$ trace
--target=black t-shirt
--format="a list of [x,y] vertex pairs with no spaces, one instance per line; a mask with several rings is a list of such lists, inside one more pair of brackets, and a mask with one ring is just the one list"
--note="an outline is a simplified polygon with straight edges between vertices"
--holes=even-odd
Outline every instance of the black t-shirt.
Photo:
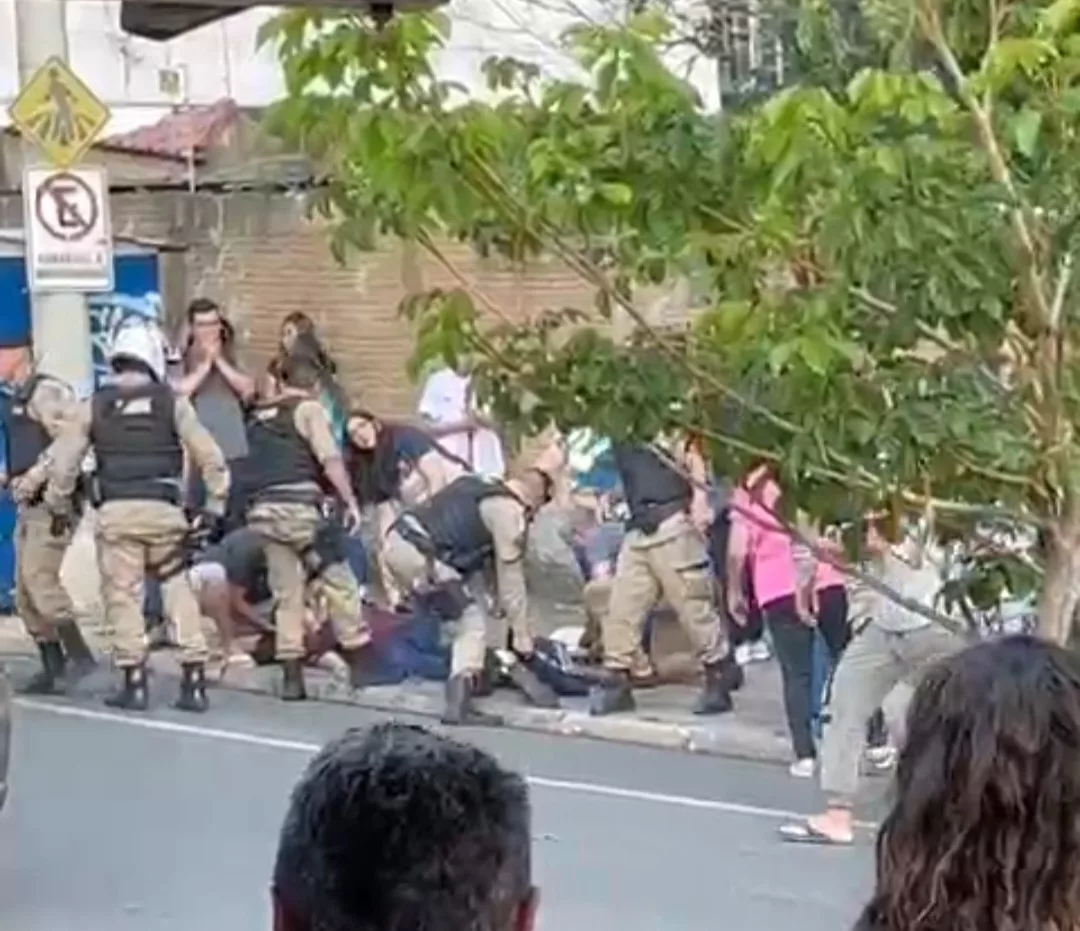
[[230,532],[216,544],[208,548],[202,555],[200,562],[213,562],[223,566],[229,583],[244,590],[246,600],[251,604],[260,604],[272,597],[268,581],[264,545],[261,536],[250,528],[242,527]]
[[398,498],[403,480],[417,467],[421,458],[432,451],[437,451],[448,459],[458,461],[424,430],[407,424],[386,424],[381,430],[374,450],[362,451],[352,450],[349,457],[349,470],[357,496],[363,503],[377,504]]

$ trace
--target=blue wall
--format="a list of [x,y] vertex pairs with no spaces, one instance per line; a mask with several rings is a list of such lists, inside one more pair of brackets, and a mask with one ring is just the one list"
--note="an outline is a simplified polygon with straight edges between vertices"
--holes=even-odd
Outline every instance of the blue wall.
[[[103,352],[106,338],[118,321],[131,314],[160,318],[161,312],[157,255],[152,253],[117,256],[114,263],[116,291],[112,294],[88,296],[94,359],[95,380],[99,381],[106,369]],[[31,331],[31,316],[24,264],[21,256],[0,256],[0,337],[24,337]],[[12,543],[14,508],[6,493],[0,493],[0,610],[10,610],[14,580],[14,549]],[[0,441],[0,452],[5,448]]]

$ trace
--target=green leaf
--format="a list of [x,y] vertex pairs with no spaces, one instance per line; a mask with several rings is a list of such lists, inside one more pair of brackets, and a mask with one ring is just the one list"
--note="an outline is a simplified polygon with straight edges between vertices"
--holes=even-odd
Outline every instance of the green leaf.
[[616,206],[625,206],[630,204],[633,199],[633,191],[629,185],[621,183],[601,183],[598,187],[598,191],[604,200]]
[[1024,109],[1012,120],[1012,131],[1015,144],[1020,153],[1029,158],[1033,156],[1035,152],[1043,119],[1042,113],[1033,109]]

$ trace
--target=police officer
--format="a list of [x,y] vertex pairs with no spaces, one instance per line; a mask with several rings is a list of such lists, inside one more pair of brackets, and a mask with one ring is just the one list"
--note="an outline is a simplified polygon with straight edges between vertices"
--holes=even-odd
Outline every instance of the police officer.
[[443,722],[449,724],[499,725],[502,719],[480,711],[472,704],[485,667],[487,630],[484,602],[484,570],[494,556],[499,600],[510,624],[514,653],[509,666],[510,677],[532,703],[544,707],[557,707],[557,695],[532,672],[533,645],[524,574],[524,557],[528,524],[537,510],[552,497],[555,473],[561,466],[565,451],[555,445],[544,452],[519,478],[502,481],[484,478],[471,473],[460,476],[428,500],[404,511],[388,533],[385,543],[386,564],[405,591],[411,591],[420,603],[426,603],[445,620],[458,623],[451,656],[451,674],[447,684]]
[[269,585],[276,600],[277,656],[283,667],[282,700],[295,701],[307,698],[303,676],[305,596],[310,585],[322,594],[342,655],[350,667],[350,681],[355,689],[364,686],[371,634],[363,615],[358,582],[347,561],[341,526],[324,516],[325,488],[328,484],[345,506],[344,525],[352,533],[360,526],[360,513],[327,412],[317,397],[321,369],[314,360],[302,354],[291,354],[281,363],[279,396],[255,407],[247,420],[250,460],[248,525],[264,538]]
[[43,502],[56,438],[65,422],[73,417],[77,405],[74,393],[66,383],[33,369],[29,340],[8,340],[0,349],[0,379],[14,386],[14,393],[6,406],[5,429],[8,485],[18,509],[16,536],[16,607],[41,656],[42,668],[22,690],[29,694],[49,694],[62,690],[65,681],[81,677],[93,669],[95,661],[77,625],[71,601],[60,579],[61,564],[72,537],[72,520],[56,524]]
[[[166,616],[174,622],[184,671],[176,708],[198,713],[207,709],[204,665],[207,652],[198,604],[185,571],[197,537],[212,537],[223,516],[230,478],[222,453],[199,421],[189,401],[177,396],[165,379],[164,339],[155,325],[138,319],[120,327],[106,353],[113,375],[83,406],[60,440],[45,503],[56,516],[63,517],[82,460],[92,443],[96,457],[95,496],[97,511],[96,541],[105,613],[113,635],[113,654],[122,679],[118,689],[105,700],[110,707],[146,711],[148,700],[142,592],[147,571],[160,579]],[[183,507],[183,481],[185,454],[201,472],[208,491],[206,509],[190,525]]]
[[741,671],[731,654],[724,625],[714,606],[712,580],[705,534],[712,517],[705,490],[706,468],[700,453],[690,444],[671,444],[669,449],[656,445],[619,443],[614,446],[615,462],[623,487],[629,514],[627,532],[618,554],[609,607],[602,621],[605,675],[590,691],[590,710],[595,716],[635,709],[632,677],[646,616],[661,596],[674,609],[704,669],[704,687],[693,711],[698,714],[715,714],[732,710],[731,691],[741,683]]

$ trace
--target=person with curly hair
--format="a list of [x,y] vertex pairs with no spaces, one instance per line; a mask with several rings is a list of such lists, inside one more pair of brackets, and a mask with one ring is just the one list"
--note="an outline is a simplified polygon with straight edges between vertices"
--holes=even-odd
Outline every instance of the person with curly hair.
[[980,643],[933,666],[923,678],[910,707],[906,742],[897,766],[895,802],[880,831],[877,846],[877,878],[874,892],[856,928],[862,931],[1066,931],[1080,924],[1080,659],[1065,649],[1027,635]]

